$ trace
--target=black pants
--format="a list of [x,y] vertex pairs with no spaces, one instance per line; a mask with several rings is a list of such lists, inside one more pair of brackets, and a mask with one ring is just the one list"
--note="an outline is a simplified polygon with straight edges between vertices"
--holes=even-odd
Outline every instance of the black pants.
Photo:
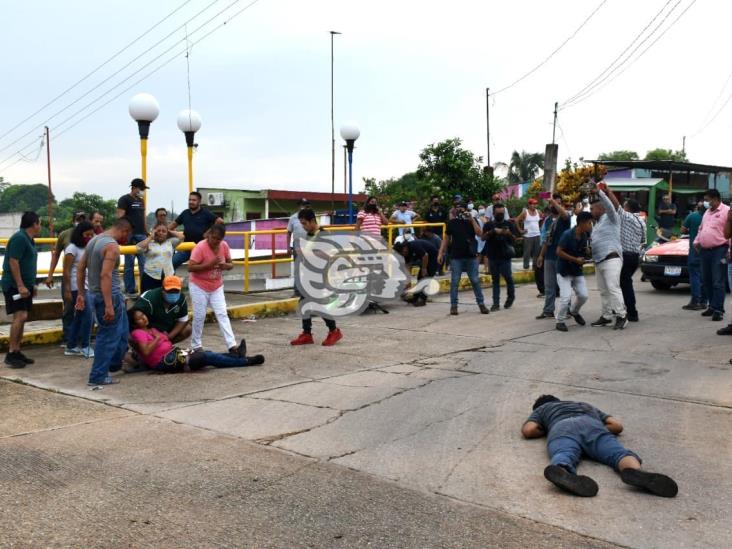
[[544,275],[544,269],[543,262],[541,267],[539,267],[534,264],[534,268],[535,280],[537,289],[540,294],[545,294]]
[[636,300],[633,285],[633,276],[639,265],[639,253],[633,253],[623,252],[623,263],[620,275],[620,285],[627,311],[628,316],[633,317],[638,315],[636,307]]
[[[310,334],[312,331],[312,318],[303,318],[302,321],[303,332]],[[323,318],[324,321],[329,330],[332,331],[336,329],[336,323],[333,319]]]

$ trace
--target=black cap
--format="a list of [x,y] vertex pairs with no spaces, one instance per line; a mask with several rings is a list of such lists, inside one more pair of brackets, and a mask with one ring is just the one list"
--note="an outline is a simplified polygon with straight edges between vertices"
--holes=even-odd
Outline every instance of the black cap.
[[407,202],[406,201],[403,201],[399,202],[398,206],[407,206]]
[[310,203],[310,201],[306,198],[302,197],[298,202],[298,204],[303,205],[309,205]]
[[150,188],[146,185],[145,181],[139,178],[136,178],[131,181],[130,187],[137,188],[142,190],[146,190]]
[[85,220],[86,218],[86,213],[82,211],[78,211],[74,213],[74,218],[73,216],[74,221]]

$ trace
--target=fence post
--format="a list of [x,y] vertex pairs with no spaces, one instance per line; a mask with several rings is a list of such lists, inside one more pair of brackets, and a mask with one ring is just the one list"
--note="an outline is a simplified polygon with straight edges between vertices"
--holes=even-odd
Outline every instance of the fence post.
[[[276,240],[276,235],[273,231],[271,234],[271,245],[272,251],[271,256],[274,261],[276,258],[276,248],[275,244]],[[272,274],[272,279],[276,278],[276,263],[273,262],[271,266]]]
[[250,246],[249,239],[249,231],[244,231],[244,292],[249,293],[250,284],[249,283],[250,268],[249,265],[249,250]]

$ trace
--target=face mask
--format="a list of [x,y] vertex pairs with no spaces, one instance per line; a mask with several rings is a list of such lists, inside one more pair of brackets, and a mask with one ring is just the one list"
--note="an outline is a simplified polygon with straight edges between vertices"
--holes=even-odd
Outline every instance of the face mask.
[[127,245],[128,239],[127,237],[123,238],[117,238],[116,241],[120,246],[124,246]]
[[703,205],[705,209],[709,209],[710,205],[709,201],[705,201],[704,200]]
[[86,236],[82,238],[82,240],[85,246],[90,242],[93,237],[90,236]]
[[500,222],[504,220],[504,214],[500,213],[502,214],[496,214],[494,215],[495,221]]
[[172,305],[177,303],[180,297],[180,293],[178,292],[163,292],[164,298],[167,303]]
[[482,208],[478,210],[478,211],[481,216],[485,214],[485,209]]
[[474,208],[474,204],[472,203],[467,204],[468,210],[473,210]]

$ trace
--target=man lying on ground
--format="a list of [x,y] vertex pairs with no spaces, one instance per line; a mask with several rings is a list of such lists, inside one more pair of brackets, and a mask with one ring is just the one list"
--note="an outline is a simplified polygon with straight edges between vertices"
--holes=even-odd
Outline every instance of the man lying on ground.
[[240,367],[264,364],[264,359],[263,355],[246,356],[246,341],[242,339],[236,353],[232,351],[228,353],[218,353],[200,350],[187,355],[180,348],[174,347],[167,335],[150,326],[148,316],[141,310],[131,311],[133,329],[130,335],[130,342],[139,357],[147,367],[158,372],[175,373],[198,370],[208,366],[219,368]]
[[668,476],[641,470],[641,460],[638,455],[624,447],[615,437],[624,430],[621,422],[596,408],[584,402],[562,401],[552,395],[542,395],[534,403],[532,413],[521,428],[524,438],[538,438],[547,435],[547,448],[552,463],[544,469],[544,477],[561,489],[579,496],[590,497],[597,495],[598,485],[590,477],[575,474],[583,453],[589,458],[612,467],[618,472],[623,482],[662,497],[675,497],[678,491],[677,484]]

